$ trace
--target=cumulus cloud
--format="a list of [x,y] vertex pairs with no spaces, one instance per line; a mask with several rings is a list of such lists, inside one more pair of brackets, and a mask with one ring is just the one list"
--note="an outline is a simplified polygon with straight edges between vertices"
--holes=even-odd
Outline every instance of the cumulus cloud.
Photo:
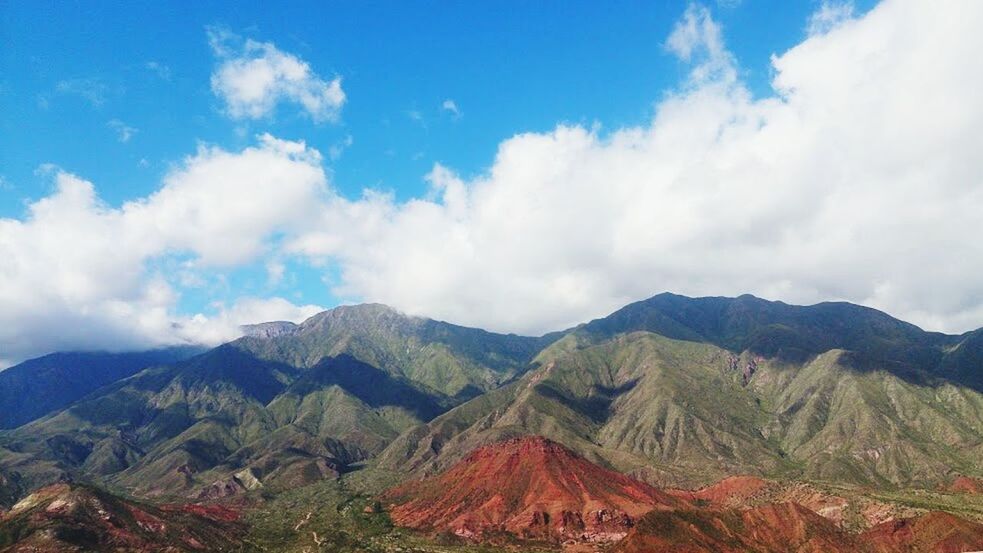
[[213,344],[222,343],[236,338],[242,335],[240,327],[246,324],[273,321],[289,321],[298,323],[324,310],[322,306],[314,305],[297,306],[282,298],[258,298],[247,297],[238,299],[232,306],[217,305],[217,314],[210,317],[199,313],[180,324],[181,333],[194,337],[196,341]]
[[205,145],[166,176],[160,189],[152,195],[112,207],[99,200],[92,182],[50,166],[40,173],[54,175],[55,192],[29,205],[24,219],[0,219],[0,334],[5,359],[19,359],[60,349],[126,349],[171,343],[192,342],[211,343],[219,337],[230,337],[229,327],[263,320],[246,320],[246,315],[296,319],[311,312],[311,305],[290,312],[286,300],[250,300],[246,305],[221,306],[216,316],[177,313],[181,273],[171,275],[159,268],[164,260],[178,256],[189,258],[182,266],[193,272],[240,265],[260,259],[272,246],[276,234],[290,231],[295,217],[311,218],[328,185],[319,154],[301,142],[287,142],[264,134],[257,145],[235,153]]
[[336,293],[391,304],[404,310],[498,330],[538,333],[576,324],[663,289],[695,295],[750,293],[795,302],[843,299],[875,306],[933,329],[963,330],[983,324],[983,229],[983,164],[975,138],[983,128],[983,61],[960,54],[983,47],[975,28],[983,18],[983,4],[976,2],[926,3],[890,0],[860,17],[812,36],[773,59],[773,95],[755,99],[741,83],[719,26],[703,7],[689,7],[666,46],[693,66],[691,80],[657,104],[655,117],[647,124],[606,133],[575,125],[562,125],[550,132],[520,134],[502,142],[488,173],[466,181],[440,165],[431,174],[432,198],[399,203],[391,196],[372,192],[357,200],[334,198],[314,230],[288,241],[290,251],[316,259],[336,259],[342,270]]
[[235,119],[257,119],[269,116],[273,113],[278,103],[286,101],[297,104],[315,121],[333,121],[337,119],[346,97],[341,85],[341,77],[325,80],[315,73],[307,62],[291,54],[279,50],[273,43],[256,41],[251,39],[244,40],[224,29],[214,28],[208,30],[210,45],[219,62],[211,77],[212,91],[225,102],[227,113]]

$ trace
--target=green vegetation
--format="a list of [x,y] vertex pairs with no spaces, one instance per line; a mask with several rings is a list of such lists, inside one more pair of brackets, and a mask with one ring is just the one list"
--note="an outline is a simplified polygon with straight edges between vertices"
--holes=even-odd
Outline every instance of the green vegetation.
[[[265,501],[261,507],[249,513],[246,521],[250,529],[245,539],[244,551],[305,551],[382,553],[387,552],[420,553],[493,553],[515,550],[514,546],[505,545],[499,546],[467,544],[451,536],[430,537],[408,530],[395,528],[372,496],[356,492],[362,476],[356,476],[354,482],[349,478],[322,482],[282,493]],[[549,551],[553,549],[524,545],[521,549],[532,553]]]

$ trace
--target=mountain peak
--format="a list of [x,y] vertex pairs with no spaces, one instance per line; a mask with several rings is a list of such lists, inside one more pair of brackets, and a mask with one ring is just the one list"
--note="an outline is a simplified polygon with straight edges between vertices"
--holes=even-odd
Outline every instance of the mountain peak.
[[362,303],[364,304],[340,305],[314,315],[299,325],[303,328],[319,327],[328,324],[358,324],[377,323],[385,321],[396,321],[407,322],[413,320],[426,320],[422,318],[409,316],[390,306],[378,303]]
[[270,338],[275,337],[289,333],[295,330],[298,325],[289,321],[272,321],[262,323],[243,325],[239,326],[243,336],[263,338]]

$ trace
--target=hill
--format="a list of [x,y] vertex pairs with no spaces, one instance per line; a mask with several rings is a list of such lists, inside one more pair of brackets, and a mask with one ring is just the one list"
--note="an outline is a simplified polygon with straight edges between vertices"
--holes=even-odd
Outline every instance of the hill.
[[479,539],[507,532],[523,538],[556,541],[568,540],[606,542],[622,538],[640,516],[651,509],[675,507],[683,502],[652,487],[586,461],[565,447],[540,437],[525,437],[501,442],[478,449],[453,467],[436,477],[406,483],[385,493],[382,501],[395,503],[389,510],[392,520],[398,525],[433,532],[449,532],[468,539]]
[[735,509],[722,511],[708,510],[653,511],[643,517],[624,540],[613,549],[618,553],[786,553],[790,552],[839,553],[959,553],[983,549],[983,525],[944,513],[929,513],[913,519],[901,519],[884,523],[860,534],[847,533],[828,520],[795,503],[766,505],[744,510]]

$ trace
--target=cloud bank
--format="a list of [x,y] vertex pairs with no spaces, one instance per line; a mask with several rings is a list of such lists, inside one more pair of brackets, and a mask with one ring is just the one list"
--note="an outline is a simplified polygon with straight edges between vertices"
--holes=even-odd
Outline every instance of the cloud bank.
[[[756,98],[740,80],[740,68],[724,42],[725,33],[703,7],[690,7],[664,45],[691,70],[686,79],[654,105],[654,117],[643,125],[607,131],[562,123],[550,132],[518,134],[502,142],[487,172],[469,180],[439,164],[429,173],[430,195],[405,202],[369,189],[359,198],[344,198],[329,185],[320,154],[304,144],[263,135],[256,146],[237,152],[204,147],[168,175],[157,193],[113,209],[100,203],[91,184],[66,173],[59,174],[57,192],[32,204],[24,220],[0,220],[0,277],[0,343],[13,345],[9,358],[80,344],[133,343],[215,336],[175,310],[181,284],[156,260],[177,256],[197,270],[264,263],[272,280],[283,278],[284,259],[337,271],[333,292],[352,301],[380,301],[409,312],[500,331],[536,333],[565,328],[664,290],[693,295],[734,295],[746,292],[796,303],[847,300],[876,307],[930,329],[960,331],[983,326],[983,158],[978,153],[983,126],[983,57],[966,55],[983,47],[977,27],[983,20],[983,2],[887,0],[861,17],[842,7],[804,22],[808,32],[801,44],[773,57],[772,94]],[[220,328],[234,326],[225,320],[297,318],[315,308],[273,299],[277,311],[232,305],[210,320]]]
[[[232,306],[217,305],[217,316],[176,314],[180,282],[201,269],[234,267],[255,260],[268,251],[272,234],[288,231],[292,217],[314,217],[311,207],[327,185],[319,154],[299,142],[286,142],[264,135],[257,146],[235,153],[205,146],[165,177],[162,187],[154,194],[112,209],[98,199],[93,184],[69,173],[54,169],[55,193],[29,205],[25,220],[0,219],[0,342],[4,347],[0,359],[11,361],[56,350],[75,349],[127,349],[186,342],[215,343],[236,337],[237,325],[272,319],[301,320],[321,309],[317,306],[294,306],[282,298],[244,298]],[[177,266],[179,270],[167,272],[167,266]]]

